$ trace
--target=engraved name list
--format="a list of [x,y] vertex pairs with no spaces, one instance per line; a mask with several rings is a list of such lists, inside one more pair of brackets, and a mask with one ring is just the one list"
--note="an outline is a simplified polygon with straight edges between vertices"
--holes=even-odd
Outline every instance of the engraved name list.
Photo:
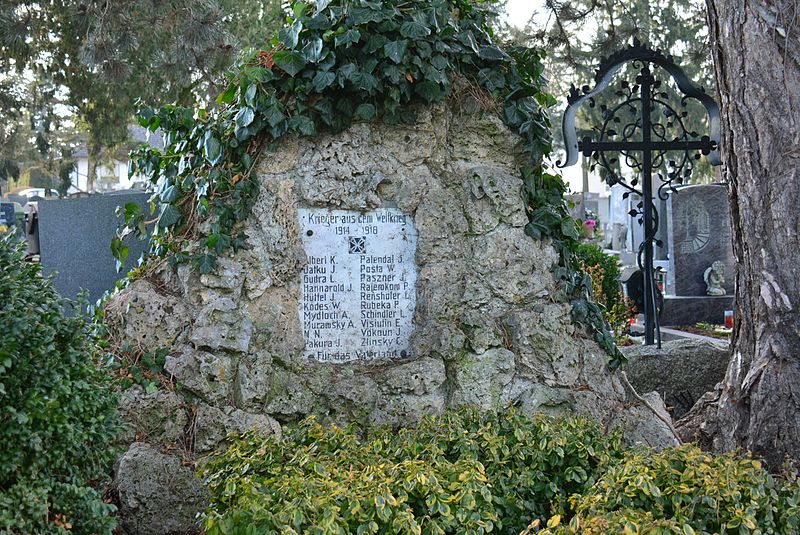
[[395,208],[383,208],[366,212],[319,209],[298,209],[298,215],[307,264],[301,276],[300,316],[305,342],[305,357],[322,362],[342,363],[355,361],[407,357],[416,299],[415,286],[417,274],[415,259],[417,236],[412,217]]

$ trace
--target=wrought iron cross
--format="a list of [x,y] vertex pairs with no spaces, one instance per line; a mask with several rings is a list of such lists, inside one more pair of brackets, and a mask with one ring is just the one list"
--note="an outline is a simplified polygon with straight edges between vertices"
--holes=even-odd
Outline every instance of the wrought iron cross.
[[[644,287],[645,343],[651,346],[656,338],[660,349],[661,343],[653,265],[654,245],[663,246],[655,237],[658,227],[658,213],[653,196],[653,171],[661,183],[656,194],[665,201],[669,192],[675,192],[675,184],[681,184],[691,176],[695,162],[702,154],[707,156],[711,165],[720,165],[719,149],[720,133],[719,109],[715,101],[699,87],[695,86],[671,58],[634,40],[631,46],[604,59],[596,72],[594,90],[585,85],[580,91],[572,85],[562,123],[563,136],[566,146],[566,161],[556,163],[561,168],[577,163],[579,153],[592,159],[592,169],[600,168],[605,174],[605,181],[609,186],[620,185],[626,189],[625,197],[634,192],[642,201],[628,213],[644,227],[644,237],[639,247],[637,262],[643,273]],[[622,79],[615,94],[618,100],[611,106],[599,106],[603,119],[602,125],[591,128],[596,137],[588,136],[578,141],[575,124],[578,109],[586,101],[591,108],[596,106],[595,97],[609,87],[615,75],[629,62],[638,70],[634,84]],[[699,101],[707,112],[709,135],[701,135],[687,128],[688,105],[691,100]],[[680,92],[678,104],[671,102],[668,86],[653,75],[659,67],[668,72]],[[620,172],[622,161],[635,173],[634,178],[627,180]]]

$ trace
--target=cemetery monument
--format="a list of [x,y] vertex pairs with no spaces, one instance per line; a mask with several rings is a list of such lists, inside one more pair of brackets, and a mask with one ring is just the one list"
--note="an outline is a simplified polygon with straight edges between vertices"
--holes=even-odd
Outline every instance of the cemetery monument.
[[[167,348],[165,368],[175,387],[148,393],[137,385],[123,393],[123,411],[133,427],[128,440],[135,443],[121,459],[117,476],[123,525],[129,532],[152,533],[165,529],[163,510],[174,511],[167,528],[191,525],[205,501],[202,487],[188,476],[175,447],[190,458],[204,457],[224,442],[226,434],[255,427],[266,433],[280,433],[280,425],[314,414],[327,420],[388,424],[412,423],[418,416],[465,404],[492,411],[515,405],[525,412],[586,413],[609,426],[623,425],[630,439],[655,445],[673,444],[673,434],[650,408],[633,402],[618,376],[608,370],[606,355],[571,318],[569,303],[556,303],[557,282],[551,272],[558,255],[546,241],[535,241],[525,234],[526,217],[517,166],[522,157],[519,140],[490,112],[466,114],[442,105],[420,110],[415,126],[360,123],[339,134],[283,141],[275,152],[266,153],[257,170],[262,192],[246,225],[249,247],[220,259],[217,271],[203,276],[189,265],[163,265],[153,278],[136,280],[106,306],[106,321],[144,352]],[[648,398],[667,417],[658,395]],[[170,481],[183,481],[188,488],[172,488]]]
[[725,310],[733,310],[733,280],[734,266],[729,205],[725,185],[697,185],[677,188],[668,198],[667,209],[669,263],[662,325],[693,325],[699,322],[723,324]]

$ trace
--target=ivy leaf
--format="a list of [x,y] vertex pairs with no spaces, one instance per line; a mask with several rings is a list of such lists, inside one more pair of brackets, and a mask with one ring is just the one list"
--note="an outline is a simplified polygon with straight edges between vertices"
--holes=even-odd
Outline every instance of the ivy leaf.
[[312,86],[315,92],[320,93],[326,88],[333,84],[336,78],[336,74],[330,71],[326,72],[318,71],[312,81]]
[[365,103],[358,106],[355,111],[355,115],[359,118],[365,120],[370,120],[376,116],[377,112],[376,108],[373,104]]
[[302,54],[295,51],[278,51],[273,54],[273,59],[279,67],[293,77],[299,73],[306,65],[307,63]]
[[302,53],[305,60],[311,63],[318,63],[323,57],[322,53],[323,49],[323,39],[316,37],[309,40],[302,49]]
[[255,99],[258,89],[258,83],[251,83],[247,88],[245,98],[246,103],[253,108],[255,105]]
[[492,61],[506,61],[510,60],[510,57],[496,46],[481,46],[478,51],[478,54],[481,59]]
[[431,29],[417,21],[407,21],[401,25],[400,32],[403,37],[410,39],[421,39],[431,34]]
[[315,16],[319,14],[322,11],[330,4],[331,0],[316,0],[316,7]]
[[216,266],[217,260],[216,256],[210,253],[206,253],[197,257],[196,262],[201,274],[208,274],[212,272]]
[[473,52],[478,53],[479,49],[476,41],[474,35],[471,30],[467,31],[457,35],[459,41],[466,46],[470,48]]
[[172,203],[176,201],[180,198],[180,192],[175,185],[169,185],[160,195],[160,199],[162,203]]
[[224,152],[221,144],[211,131],[207,131],[204,143],[204,149],[205,157],[211,165],[217,165],[221,160]]
[[447,59],[443,56],[437,54],[431,58],[431,65],[435,68],[442,71],[448,68],[450,64]]
[[111,244],[111,250],[112,254],[115,259],[115,267],[117,273],[121,272],[124,265],[125,260],[129,253],[129,247],[123,244],[122,240],[118,237],[113,237]]
[[577,239],[578,237],[578,230],[575,221],[572,217],[567,216],[561,220],[561,230],[563,235],[570,238]]
[[299,35],[303,28],[303,24],[300,20],[296,20],[290,27],[281,29],[278,35],[278,41],[286,47],[287,49],[292,50],[297,46],[299,39]]
[[137,115],[137,119],[140,125],[144,128],[148,128],[152,119],[154,116],[154,109],[147,107],[140,110]]
[[302,115],[296,115],[290,120],[289,124],[290,128],[301,135],[310,136],[315,135],[316,129],[313,120],[306,116]]
[[235,122],[238,127],[243,128],[249,126],[253,121],[255,117],[255,110],[250,107],[244,107],[239,111],[235,117]]
[[158,219],[158,226],[162,228],[172,227],[180,221],[182,215],[179,209],[172,204],[162,203],[161,206],[161,213]]
[[285,116],[279,108],[277,104],[273,104],[266,109],[264,113],[264,117],[270,125],[270,126],[274,128],[284,120]]
[[335,47],[346,46],[353,44],[358,43],[361,37],[360,31],[355,29],[350,29],[342,34],[335,37]]
[[245,127],[236,127],[234,132],[236,140],[240,142],[245,141],[251,137],[253,132],[249,128]]
[[506,84],[506,80],[504,74],[496,69],[488,68],[484,68],[479,71],[478,80],[489,92],[504,88]]
[[340,78],[339,84],[343,87],[344,85],[344,81],[353,81],[354,77],[358,71],[358,66],[353,63],[349,63],[344,65],[338,69],[338,73]]
[[132,226],[138,217],[142,216],[142,207],[137,203],[126,203],[124,206],[124,220],[127,226]]
[[430,81],[425,81],[416,85],[415,88],[416,93],[429,102],[435,102],[441,99],[442,91],[440,87],[437,83]]
[[384,51],[387,57],[396,63],[401,63],[406,52],[408,44],[408,40],[399,40],[395,41],[390,41],[384,45]]

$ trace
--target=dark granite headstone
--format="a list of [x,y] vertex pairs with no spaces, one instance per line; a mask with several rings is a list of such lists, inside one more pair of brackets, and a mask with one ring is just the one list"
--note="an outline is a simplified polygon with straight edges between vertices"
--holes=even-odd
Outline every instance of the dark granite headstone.
[[704,278],[705,271],[716,261],[721,261],[724,267],[725,288],[727,295],[732,295],[734,290],[734,258],[732,250],[731,221],[727,193],[724,185],[699,185],[682,187],[670,195],[667,204],[669,263],[667,293],[676,296],[706,296],[707,287]]
[[15,208],[13,203],[0,203],[0,225],[10,226],[16,224]]
[[665,296],[664,304],[660,319],[661,326],[691,326],[697,323],[702,322],[718,325],[724,325],[724,311],[733,310],[733,294],[724,296],[709,296],[687,297]]
[[[39,241],[42,267],[45,276],[55,273],[54,286],[63,297],[73,299],[83,289],[88,290],[90,303],[96,301],[105,291],[113,289],[123,274],[116,272],[114,259],[111,253],[110,245],[118,224],[118,219],[115,213],[116,208],[132,202],[141,205],[144,210],[149,210],[148,204],[149,194],[141,193],[111,196],[95,195],[85,198],[58,200],[43,200],[38,203],[39,231]],[[134,267],[139,256],[146,248],[147,242],[129,236],[127,244],[130,248],[126,263],[126,269]]]

